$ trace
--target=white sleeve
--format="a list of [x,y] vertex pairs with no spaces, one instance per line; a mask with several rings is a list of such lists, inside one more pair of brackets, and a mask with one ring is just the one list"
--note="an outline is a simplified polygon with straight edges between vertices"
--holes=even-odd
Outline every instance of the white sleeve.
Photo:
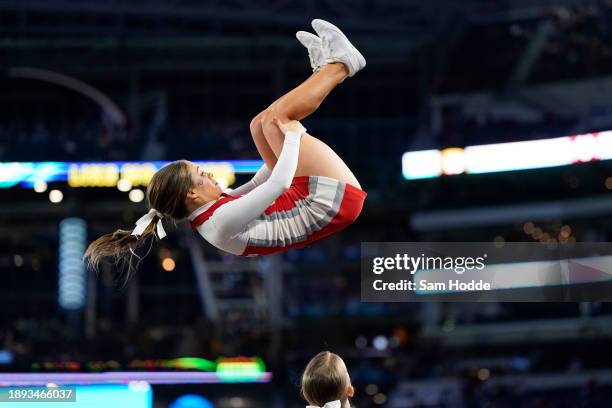
[[229,194],[234,195],[242,195],[246,194],[251,191],[256,187],[263,183],[269,178],[271,173],[267,166],[265,164],[260,167],[251,180],[228,192]]
[[216,211],[211,220],[222,235],[228,235],[232,236],[242,231],[252,221],[263,214],[266,208],[283,193],[289,189],[297,168],[302,130],[286,133],[281,153],[276,164],[267,181],[255,188],[245,195],[222,206]]

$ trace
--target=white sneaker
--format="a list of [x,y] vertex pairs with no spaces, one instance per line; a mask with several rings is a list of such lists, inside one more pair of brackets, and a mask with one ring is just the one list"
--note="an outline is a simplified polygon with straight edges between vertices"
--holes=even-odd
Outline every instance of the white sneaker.
[[366,62],[363,56],[350,42],[340,29],[325,20],[317,19],[312,21],[312,26],[320,38],[322,43],[322,51],[327,63],[336,62],[341,62],[348,68],[349,76],[353,76],[360,70],[366,66]]
[[296,37],[300,42],[303,46],[307,48],[311,66],[314,72],[318,71],[323,65],[327,64],[321,47],[322,43],[320,38],[313,34],[305,31],[299,31],[296,33]]

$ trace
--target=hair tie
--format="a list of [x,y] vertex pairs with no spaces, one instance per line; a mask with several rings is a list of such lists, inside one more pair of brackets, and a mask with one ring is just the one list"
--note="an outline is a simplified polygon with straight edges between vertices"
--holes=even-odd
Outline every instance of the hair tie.
[[341,408],[341,401],[337,400],[329,402],[328,402],[322,407],[315,406],[309,405],[305,408]]
[[156,215],[159,219],[156,224],[157,234],[159,239],[163,239],[166,235],[165,231],[162,224],[163,214],[156,210],[151,208],[148,213],[143,216],[137,221],[134,229],[131,234],[132,235],[139,236],[143,234],[146,228],[150,225]]

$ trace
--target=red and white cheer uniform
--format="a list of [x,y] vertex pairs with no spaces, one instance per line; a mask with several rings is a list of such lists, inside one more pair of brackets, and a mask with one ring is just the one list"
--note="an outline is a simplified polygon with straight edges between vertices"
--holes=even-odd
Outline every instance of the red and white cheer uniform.
[[355,221],[362,209],[366,195],[364,191],[350,184],[326,177],[318,176],[294,176],[298,161],[301,132],[286,132],[282,150],[272,173],[264,164],[250,181],[227,194],[223,193],[217,200],[208,203],[194,211],[189,217],[192,228],[197,230],[208,242],[220,249],[233,254],[243,256],[265,255],[295,248],[302,248],[345,228]]

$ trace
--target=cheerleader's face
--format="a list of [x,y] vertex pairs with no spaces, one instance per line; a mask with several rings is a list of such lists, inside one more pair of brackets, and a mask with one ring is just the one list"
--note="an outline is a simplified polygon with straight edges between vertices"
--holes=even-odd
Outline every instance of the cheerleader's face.
[[222,190],[218,182],[213,177],[212,173],[205,172],[203,168],[195,163],[189,161],[190,174],[191,172],[192,185],[188,193],[188,198],[196,201],[202,205],[210,201],[216,200],[221,195]]

